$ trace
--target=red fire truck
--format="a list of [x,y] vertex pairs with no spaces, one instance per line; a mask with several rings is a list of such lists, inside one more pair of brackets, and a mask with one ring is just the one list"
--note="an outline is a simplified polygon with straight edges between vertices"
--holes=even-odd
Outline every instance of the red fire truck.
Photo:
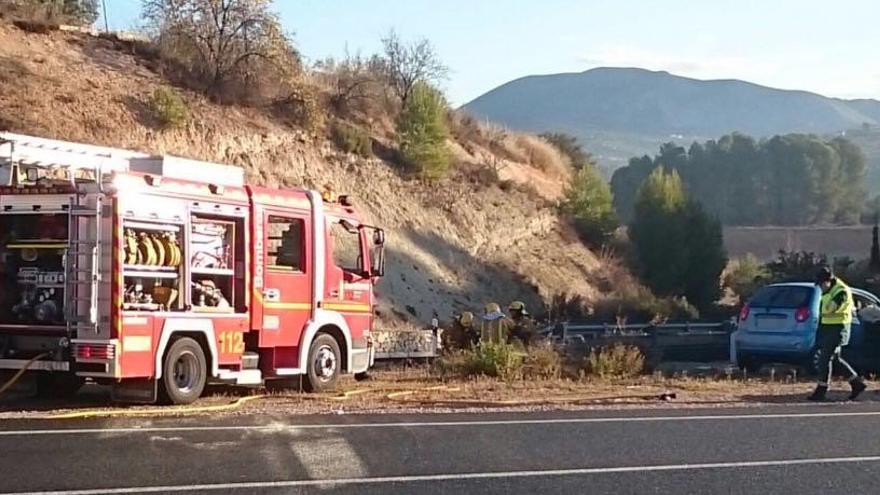
[[384,230],[361,223],[349,197],[301,189],[273,189],[245,185],[242,168],[5,133],[0,135],[0,370],[16,370],[28,365],[41,390],[60,393],[76,391],[87,379],[110,385],[117,400],[187,404],[197,399],[208,382],[248,385],[301,383],[310,391],[330,390],[341,373],[365,373],[372,364],[373,285],[384,272]]

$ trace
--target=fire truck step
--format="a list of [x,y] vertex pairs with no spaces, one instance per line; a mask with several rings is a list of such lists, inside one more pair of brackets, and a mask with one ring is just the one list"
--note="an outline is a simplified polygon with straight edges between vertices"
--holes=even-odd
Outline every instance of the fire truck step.
[[259,354],[255,352],[245,352],[242,356],[242,369],[246,370],[253,369],[257,369],[259,361]]

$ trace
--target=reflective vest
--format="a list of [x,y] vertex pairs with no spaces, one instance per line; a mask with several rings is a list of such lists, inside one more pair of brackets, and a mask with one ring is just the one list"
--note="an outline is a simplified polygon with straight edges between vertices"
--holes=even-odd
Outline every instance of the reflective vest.
[[508,324],[505,318],[501,318],[488,321],[484,320],[481,326],[481,342],[489,342],[497,344],[507,342]]
[[854,304],[852,293],[849,287],[836,277],[829,291],[821,296],[821,307],[820,311],[821,315],[820,324],[831,325],[847,325],[852,324]]

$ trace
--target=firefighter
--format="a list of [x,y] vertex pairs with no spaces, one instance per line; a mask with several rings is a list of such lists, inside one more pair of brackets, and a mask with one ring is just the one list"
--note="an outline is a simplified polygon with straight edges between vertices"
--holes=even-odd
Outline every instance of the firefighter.
[[535,333],[534,322],[527,310],[525,304],[521,301],[513,301],[508,307],[510,318],[510,336],[511,340],[518,340],[523,344],[527,346],[531,343]]
[[841,348],[848,344],[853,316],[854,304],[851,290],[844,282],[834,275],[829,268],[823,267],[819,272],[816,279],[816,284],[821,288],[822,292],[820,307],[820,319],[816,337],[816,341],[819,348],[820,356],[817,388],[807,399],[814,401],[824,400],[832,375],[833,367],[835,363],[849,373],[849,381],[851,388],[849,399],[853,400],[867,388],[864,381],[841,356]]
[[509,322],[497,303],[492,302],[487,304],[484,309],[483,322],[482,320],[480,335],[480,343],[484,343],[488,342],[495,343],[502,343],[507,341]]
[[465,311],[454,317],[452,323],[452,328],[450,332],[449,341],[458,348],[465,348],[475,346],[479,343],[480,334],[474,326],[474,314],[469,311]]

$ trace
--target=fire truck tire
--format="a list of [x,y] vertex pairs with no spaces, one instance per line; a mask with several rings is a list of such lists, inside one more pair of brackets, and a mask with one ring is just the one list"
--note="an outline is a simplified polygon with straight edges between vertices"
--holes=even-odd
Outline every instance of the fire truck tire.
[[77,376],[71,373],[54,373],[42,372],[38,375],[37,382],[37,394],[42,397],[61,398],[70,398],[76,395],[85,383],[85,379]]
[[174,404],[190,404],[199,398],[204,390],[207,379],[207,365],[204,352],[198,342],[187,336],[173,341],[166,354],[163,365],[163,373],[161,381],[162,400]]
[[338,343],[331,335],[324,333],[319,333],[312,342],[310,349],[304,386],[307,392],[325,392],[333,390],[340,375],[342,362],[340,349]]

